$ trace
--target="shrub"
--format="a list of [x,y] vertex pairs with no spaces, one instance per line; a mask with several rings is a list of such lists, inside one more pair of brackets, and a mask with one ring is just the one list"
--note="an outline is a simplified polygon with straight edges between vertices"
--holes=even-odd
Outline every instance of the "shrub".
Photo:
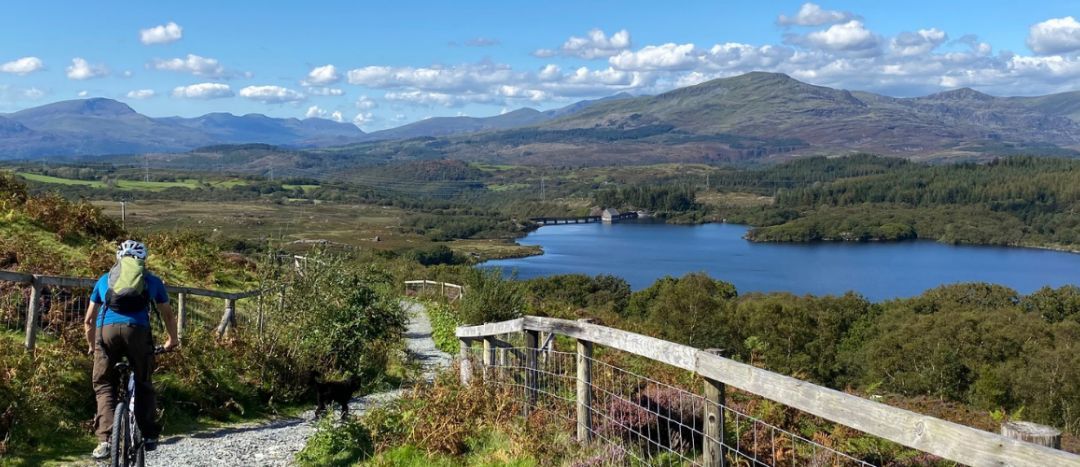
[[450,354],[456,354],[458,351],[458,340],[455,333],[456,327],[460,325],[460,320],[455,312],[449,305],[441,303],[431,303],[427,305],[427,313],[432,325],[432,337],[438,349]]
[[374,266],[356,267],[347,265],[342,258],[325,255],[310,256],[302,273],[298,274],[287,287],[286,310],[278,318],[279,326],[278,335],[288,336],[293,357],[303,368],[325,368],[341,372],[361,372],[370,376],[382,372],[392,351],[400,348],[407,321],[407,314],[399,302],[399,296],[392,277]]
[[371,456],[374,452],[371,432],[357,419],[346,420],[336,427],[331,417],[325,417],[319,423],[316,432],[307,442],[303,449],[296,454],[295,459],[298,465],[307,466],[347,466],[352,465]]
[[463,324],[478,324],[515,319],[521,315],[525,307],[525,298],[523,286],[513,278],[507,279],[503,277],[501,269],[481,269],[477,268],[467,272],[466,283],[467,292],[461,303],[460,318]]

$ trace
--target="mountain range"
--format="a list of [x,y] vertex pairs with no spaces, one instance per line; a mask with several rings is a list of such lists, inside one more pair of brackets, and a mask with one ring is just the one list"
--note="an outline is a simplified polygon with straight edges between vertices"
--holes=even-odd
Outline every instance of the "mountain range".
[[391,159],[417,157],[545,164],[586,164],[685,161],[705,162],[788,157],[802,154],[866,152],[913,158],[985,157],[1018,153],[1080,155],[1080,91],[1033,97],[996,97],[965,88],[920,97],[900,98],[806,84],[783,74],[756,72],[718,79],[652,96],[617,95],[544,112],[525,108],[486,118],[459,117],[433,118],[367,134],[352,125],[321,119],[283,119],[254,114],[238,116],[220,112],[193,118],[152,118],[139,114],[123,103],[101,98],[59,102],[0,116],[0,159],[54,156],[156,152],[183,152],[210,145],[262,143],[309,151]]

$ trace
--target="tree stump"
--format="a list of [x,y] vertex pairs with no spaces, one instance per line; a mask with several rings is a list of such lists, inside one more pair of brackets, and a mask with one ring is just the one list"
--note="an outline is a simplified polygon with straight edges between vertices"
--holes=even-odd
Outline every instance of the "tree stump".
[[1030,422],[1018,421],[1012,421],[1002,424],[1001,433],[1003,436],[1057,449],[1061,449],[1061,431],[1055,428]]

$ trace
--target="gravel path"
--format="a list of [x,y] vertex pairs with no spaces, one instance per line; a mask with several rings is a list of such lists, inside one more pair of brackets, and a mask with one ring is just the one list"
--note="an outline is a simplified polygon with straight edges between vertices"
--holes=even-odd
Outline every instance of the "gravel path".
[[[225,465],[266,466],[290,465],[295,453],[302,449],[308,439],[315,431],[313,409],[303,413],[297,418],[285,418],[256,423],[243,424],[205,432],[162,439],[157,450],[148,454],[147,465],[180,466],[221,466]],[[449,365],[451,357],[437,349],[431,337],[432,328],[424,309],[421,305],[409,302],[402,303],[410,313],[410,321],[405,337],[408,348],[422,366],[424,378],[430,380],[439,369]],[[350,404],[350,414],[364,414],[369,407],[381,404],[401,396],[404,388],[353,399]]]

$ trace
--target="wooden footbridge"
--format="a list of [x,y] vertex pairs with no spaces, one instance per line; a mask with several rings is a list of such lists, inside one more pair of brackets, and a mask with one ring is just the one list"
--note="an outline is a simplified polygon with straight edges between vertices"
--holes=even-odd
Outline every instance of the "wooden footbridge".
[[[483,384],[486,388],[511,394],[529,418],[563,424],[582,446],[584,460],[576,465],[650,465],[751,466],[868,466],[896,462],[872,453],[844,453],[847,443],[830,438],[837,432],[854,433],[864,439],[884,439],[923,453],[909,452],[911,462],[926,465],[955,463],[977,466],[1080,466],[1080,456],[1060,450],[1060,432],[1049,427],[1041,427],[1057,435],[1044,437],[1015,436],[1011,428],[992,433],[902,409],[724,358],[717,351],[699,349],[588,322],[528,316],[519,319],[455,329],[460,342],[460,374],[463,385]],[[620,368],[620,363],[642,358],[689,372],[696,384],[665,379],[657,373]],[[822,418],[811,435],[783,420],[806,419],[798,412]],[[543,411],[544,417],[529,417],[530,413]],[[754,410],[772,404],[771,411]],[[571,348],[555,349],[558,342]]]

